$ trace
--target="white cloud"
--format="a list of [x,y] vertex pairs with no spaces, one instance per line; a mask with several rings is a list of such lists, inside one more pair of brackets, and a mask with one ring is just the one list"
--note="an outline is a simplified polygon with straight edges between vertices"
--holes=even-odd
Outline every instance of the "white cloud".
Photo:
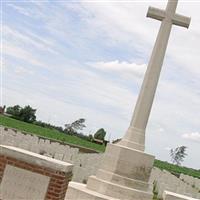
[[38,60],[36,56],[32,54],[25,49],[20,47],[14,46],[13,44],[9,44],[7,41],[3,47],[3,54],[5,54],[16,58],[19,59],[26,61],[26,62],[36,66],[43,67],[47,66],[41,61]]
[[48,37],[42,38],[44,37],[39,36],[28,31],[26,30],[25,32],[24,30],[21,32],[13,28],[8,26],[9,25],[4,25],[3,28],[3,33],[5,36],[3,37],[5,41],[4,42],[6,47],[9,43],[10,44],[13,46],[17,46],[18,48],[25,49],[33,50],[33,48],[37,49],[37,51],[49,52],[57,55],[58,53],[59,52],[55,51],[55,45],[53,41],[49,38]]
[[[156,20],[146,18],[145,16],[149,5],[160,8],[165,8],[167,1],[140,1],[142,2],[135,1],[123,3],[110,1],[96,2],[86,2],[82,1],[82,6],[91,13],[91,17],[84,18],[91,30],[97,34],[102,35],[108,40],[108,45],[119,44],[123,43],[127,45],[127,48],[131,46],[132,47],[145,56],[150,54],[158,32],[160,23]],[[189,2],[180,1],[178,6],[177,13],[192,17],[191,24],[188,30],[174,25],[169,42],[167,53],[177,64],[193,75],[200,74],[200,69],[198,63],[200,63],[199,50],[199,44],[198,42],[200,34],[199,23],[200,18],[199,14],[200,4],[199,2]]]
[[28,69],[22,66],[18,66],[18,68],[17,66],[14,72],[20,75],[32,75],[35,73],[31,70],[28,70]]
[[186,139],[191,140],[196,142],[200,142],[200,133],[198,132],[194,132],[190,133],[187,133],[182,135],[183,138]]
[[31,16],[29,12],[25,9],[20,6],[16,6],[15,4],[8,3],[10,4],[7,4],[8,6],[12,8],[19,13],[29,17]]
[[89,65],[90,66],[100,70],[107,71],[109,71],[121,73],[125,73],[131,75],[135,75],[137,77],[141,77],[143,76],[146,69],[146,64],[142,64],[130,63],[125,61],[121,61],[116,60],[114,61],[105,62],[103,61],[92,63],[88,63]]
[[[130,43],[137,39],[143,38],[142,40],[138,40],[137,44],[143,44],[144,40],[149,43],[149,38],[153,39],[152,38],[153,34],[146,34],[145,29],[150,27],[153,25],[150,23],[146,23],[146,27],[143,26],[143,22],[142,24],[140,20],[144,20],[147,10],[148,4],[144,2],[141,3],[137,2],[128,2],[124,4],[117,2],[112,1],[94,2],[96,3],[88,2],[90,3],[82,1],[82,5],[85,9],[89,10],[93,17],[85,19],[88,23],[99,30],[103,31],[108,36],[112,39],[111,42],[115,41],[116,43],[120,41],[125,41]],[[138,6],[141,9],[137,9]]]

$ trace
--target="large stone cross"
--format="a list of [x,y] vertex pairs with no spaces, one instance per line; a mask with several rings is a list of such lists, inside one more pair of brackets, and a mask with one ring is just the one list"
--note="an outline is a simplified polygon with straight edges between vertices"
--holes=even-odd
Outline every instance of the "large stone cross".
[[160,72],[164,57],[171,29],[173,23],[181,26],[188,27],[190,19],[179,15],[175,14],[177,4],[177,0],[170,0],[165,11],[152,8],[149,9],[148,16],[158,19],[163,21],[159,32],[146,73],[135,109],[132,120],[128,129],[128,130],[122,140],[116,144],[108,144],[100,166],[95,176],[90,176],[87,182],[87,186],[76,183],[70,183],[67,192],[66,199],[71,200],[93,199],[112,200],[120,199],[133,200],[149,200],[153,198],[151,183],[148,183],[151,171],[154,161],[154,156],[148,154],[144,152],[145,131],[158,81]]
[[178,0],[169,0],[167,6],[166,10],[156,9],[158,8],[149,7],[147,17],[149,17],[162,21],[160,29],[156,40],[150,60],[147,69],[137,102],[131,122],[129,127],[125,135],[120,143],[122,145],[142,151],[144,151],[145,137],[145,131],[150,113],[152,105],[159,78],[161,69],[163,62],[171,30],[173,24],[176,25],[188,28],[190,23],[190,18],[177,14],[176,15],[176,11]]
[[162,23],[171,22],[171,24],[172,24],[188,28],[190,23],[190,18],[175,13],[177,8],[178,0],[169,0],[166,10],[164,10],[152,7],[149,7],[148,11],[147,16],[148,17],[162,21],[164,22]]

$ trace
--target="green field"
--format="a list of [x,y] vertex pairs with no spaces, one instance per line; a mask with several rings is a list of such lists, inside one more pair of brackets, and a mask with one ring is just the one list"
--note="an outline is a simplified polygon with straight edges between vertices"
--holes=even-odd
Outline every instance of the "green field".
[[81,146],[88,148],[93,149],[97,151],[102,152],[105,150],[105,146],[96,144],[82,139],[78,137],[65,134],[58,131],[54,129],[50,129],[41,127],[36,125],[24,122],[8,117],[0,115],[0,125],[1,125],[12,128],[29,133],[35,134],[39,136],[46,137],[46,138],[58,140],[63,142],[76,145]]
[[177,176],[182,173],[184,174],[198,178],[200,178],[200,170],[196,170],[191,168],[186,168],[188,167],[174,165],[170,163],[158,160],[155,160],[154,165],[154,166],[159,168],[163,170],[166,170]]
[[[35,134],[39,136],[44,137],[51,139],[62,141],[62,142],[80,146],[88,148],[93,149],[99,152],[104,152],[105,148],[105,146],[99,145],[82,139],[78,137],[65,134],[53,129],[44,128],[33,124],[27,123],[8,117],[0,115],[0,125],[20,130],[28,133]],[[200,170],[197,170],[189,168],[177,166],[169,163],[158,160],[155,160],[154,165],[156,167],[161,168],[159,169],[164,169],[178,176],[181,173],[189,175],[195,177],[200,178]]]

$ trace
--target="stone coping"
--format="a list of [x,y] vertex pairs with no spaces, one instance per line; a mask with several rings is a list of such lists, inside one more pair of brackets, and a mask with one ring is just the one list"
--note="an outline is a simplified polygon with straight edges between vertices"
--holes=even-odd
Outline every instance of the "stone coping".
[[0,154],[2,155],[11,157],[27,163],[33,164],[39,166],[48,168],[59,171],[66,172],[71,172],[73,167],[73,165],[69,163],[68,163],[58,160],[48,157],[35,153],[22,149],[16,147],[3,145],[0,145]]
[[174,199],[174,200],[178,199],[183,200],[199,200],[197,199],[183,195],[168,191],[164,191],[163,195],[163,199],[166,200],[168,200],[167,196],[168,197],[170,198],[168,199]]

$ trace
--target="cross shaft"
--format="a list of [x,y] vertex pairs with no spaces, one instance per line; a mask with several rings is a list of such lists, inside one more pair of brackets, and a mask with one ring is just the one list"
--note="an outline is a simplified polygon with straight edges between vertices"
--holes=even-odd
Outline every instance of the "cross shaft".
[[188,28],[190,23],[190,18],[180,15],[176,14],[176,11],[178,0],[169,0],[167,5],[166,10],[157,9],[157,8],[150,7],[146,16],[162,21],[158,35],[154,46],[144,79],[136,105],[130,125],[125,135],[121,140],[120,144],[124,146],[142,151],[144,151],[145,141],[145,132],[148,120],[153,102],[158,82],[165,55],[170,34],[173,24],[176,25]]

